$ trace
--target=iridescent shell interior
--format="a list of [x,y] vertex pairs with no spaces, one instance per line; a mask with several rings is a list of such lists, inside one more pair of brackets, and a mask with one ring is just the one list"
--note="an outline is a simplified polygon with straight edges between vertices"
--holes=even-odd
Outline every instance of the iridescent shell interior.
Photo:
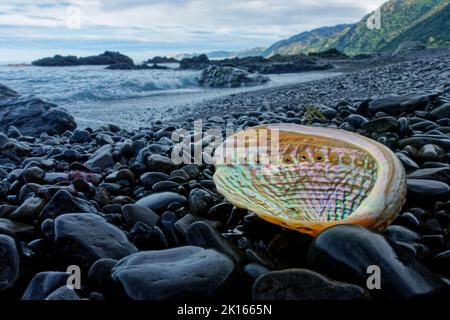
[[[265,220],[306,233],[315,234],[322,229],[337,223],[358,223],[381,228],[393,219],[403,204],[406,187],[403,169],[391,151],[373,141],[358,135],[339,130],[306,127],[295,125],[272,125],[253,128],[229,137],[215,155],[216,172],[214,178],[218,190],[231,202],[237,206],[246,208],[256,213]],[[384,203],[392,198],[392,192],[398,192],[394,205]],[[398,185],[398,190],[390,190],[391,184]],[[390,169],[399,169],[398,176]],[[259,134],[264,131],[263,139]],[[376,216],[381,221],[374,221]],[[393,178],[403,182],[392,181]]]

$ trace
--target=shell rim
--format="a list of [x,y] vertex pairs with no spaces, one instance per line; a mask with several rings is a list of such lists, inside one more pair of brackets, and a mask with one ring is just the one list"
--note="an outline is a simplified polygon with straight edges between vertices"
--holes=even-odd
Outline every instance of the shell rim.
[[[237,207],[247,209],[253,212],[266,221],[291,229],[310,234],[314,236],[322,230],[337,224],[359,224],[377,230],[382,230],[394,220],[406,200],[406,175],[402,164],[391,150],[385,146],[371,139],[358,134],[339,129],[318,127],[312,127],[294,124],[268,124],[247,128],[243,131],[250,129],[258,129],[279,130],[281,135],[283,131],[293,133],[317,136],[328,139],[340,140],[368,153],[375,160],[377,167],[377,178],[372,188],[356,210],[349,216],[341,220],[323,221],[294,220],[281,217],[275,217],[252,206],[244,203],[228,193],[221,185],[215,172],[213,179],[217,189],[228,201]],[[235,133],[226,139],[217,149],[213,159],[216,169],[224,165],[216,161],[223,156],[223,146],[238,133]]]

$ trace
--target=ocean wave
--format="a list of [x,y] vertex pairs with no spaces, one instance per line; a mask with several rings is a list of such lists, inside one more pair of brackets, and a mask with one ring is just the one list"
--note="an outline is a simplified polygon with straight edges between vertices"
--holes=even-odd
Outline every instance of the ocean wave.
[[59,104],[66,103],[117,100],[129,99],[159,95],[192,92],[201,90],[196,79],[198,72],[174,70],[144,70],[140,71],[120,70],[106,70],[102,68],[92,67],[68,68],[56,68],[52,69],[28,67],[30,68],[4,68],[9,79],[19,83],[19,88],[26,92]]
[[173,93],[179,91],[184,93],[194,91],[198,91],[200,88],[196,79],[195,76],[188,76],[188,77],[153,79],[155,80],[145,81],[142,79],[131,79],[124,81],[118,81],[113,85],[105,85],[101,83],[97,85],[93,84],[88,87],[80,88],[81,90],[74,92],[68,96],[62,98],[57,100],[74,102],[75,101],[104,100],[117,100],[144,97],[160,94]]

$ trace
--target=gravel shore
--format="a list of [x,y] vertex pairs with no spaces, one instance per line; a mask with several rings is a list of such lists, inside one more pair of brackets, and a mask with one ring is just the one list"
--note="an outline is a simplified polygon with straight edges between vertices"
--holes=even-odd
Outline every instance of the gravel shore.
[[[450,277],[450,54],[445,50],[439,54],[358,71],[327,79],[286,87],[239,94],[197,105],[193,110],[167,123],[155,121],[150,127],[132,130],[123,129],[115,125],[106,125],[94,130],[81,128],[56,135],[25,135],[12,125],[0,135],[0,298],[33,300],[174,299],[206,300],[211,299],[317,300],[410,299],[433,297],[449,297]],[[384,144],[395,152],[406,170],[408,192],[406,202],[394,223],[380,234],[360,226],[342,225],[325,230],[315,238],[265,222],[253,213],[233,206],[219,194],[213,181],[214,166],[206,164],[175,164],[170,157],[173,149],[172,133],[178,128],[185,128],[194,139],[193,119],[204,119],[203,130],[214,127],[225,131],[227,122],[237,129],[268,123],[291,123],[338,128],[358,133]],[[381,273],[381,289],[373,290],[367,286],[368,267],[377,265]],[[66,286],[73,266],[81,272],[80,286]],[[1,99],[10,99],[13,94],[5,89]],[[199,143],[206,147],[211,143],[205,139]]]

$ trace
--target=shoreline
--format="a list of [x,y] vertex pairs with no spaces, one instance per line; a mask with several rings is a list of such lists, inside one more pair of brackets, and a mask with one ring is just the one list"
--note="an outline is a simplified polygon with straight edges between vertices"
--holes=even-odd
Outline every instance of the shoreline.
[[[354,102],[359,102],[365,99],[391,95],[397,92],[408,91],[435,90],[434,85],[430,83],[423,83],[423,86],[409,87],[400,81],[390,81],[392,86],[383,86],[382,82],[391,76],[387,75],[394,69],[400,74],[410,72],[416,79],[420,73],[425,71],[419,68],[415,70],[411,64],[423,62],[426,66],[428,60],[437,61],[450,55],[450,47],[448,48],[428,49],[424,52],[412,53],[397,59],[395,63],[382,62],[375,66],[367,67],[367,63],[354,67],[352,71],[341,65],[336,71],[341,70],[342,73],[328,78],[315,80],[265,89],[263,88],[247,92],[232,94],[225,97],[216,98],[194,106],[196,111],[186,115],[193,119],[217,116],[223,116],[232,112],[256,111],[263,106],[274,109],[285,104],[292,106],[296,104],[301,105],[312,103],[330,105],[337,103],[339,99]],[[371,83],[376,86],[375,90],[366,90],[365,85]],[[338,90],[332,87],[340,85],[346,86]],[[182,121],[182,117],[174,120],[176,122]]]
[[[66,109],[73,114],[79,124],[79,128],[85,128],[85,122],[79,120],[78,114],[88,118],[91,117],[91,122],[111,123],[126,127],[130,129],[136,129],[158,121],[161,121],[166,123],[177,122],[177,118],[185,118],[190,116],[197,106],[213,104],[217,100],[225,100],[232,96],[249,93],[270,92],[273,90],[278,90],[293,85],[292,83],[286,84],[276,84],[281,78],[292,77],[298,77],[299,79],[296,84],[304,83],[334,77],[341,74],[333,71],[313,71],[300,74],[286,74],[278,77],[271,83],[262,86],[231,88],[206,88],[198,87],[195,92],[187,92],[180,93],[176,92],[171,96],[163,94],[157,94],[147,97],[118,100],[113,100],[106,104],[97,106],[93,108],[87,103],[82,107],[68,105]],[[112,121],[117,117],[116,112],[121,112],[123,116],[129,124],[124,122],[120,123]],[[97,119],[99,112],[103,118]],[[100,126],[94,124],[93,128]],[[290,78],[286,81],[293,81]]]

